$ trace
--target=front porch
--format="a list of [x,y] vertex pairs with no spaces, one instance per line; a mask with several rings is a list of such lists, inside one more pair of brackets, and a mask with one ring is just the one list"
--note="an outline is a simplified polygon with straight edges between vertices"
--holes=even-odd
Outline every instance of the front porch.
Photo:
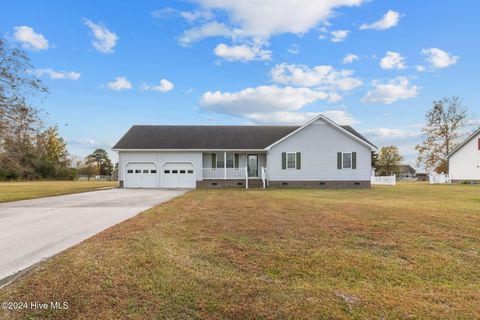
[[216,180],[217,184],[211,183],[212,186],[227,186],[247,187],[259,186],[253,180],[261,181],[261,187],[266,188],[266,158],[267,156],[265,152],[243,151],[219,151],[215,152],[204,152],[202,156],[202,180]]

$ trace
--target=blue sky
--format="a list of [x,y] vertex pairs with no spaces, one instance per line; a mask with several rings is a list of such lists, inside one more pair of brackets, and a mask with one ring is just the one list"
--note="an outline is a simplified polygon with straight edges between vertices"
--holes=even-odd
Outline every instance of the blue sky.
[[0,29],[4,37],[29,52],[37,74],[52,91],[40,105],[45,111],[48,124],[57,125],[72,154],[84,156],[97,147],[109,148],[134,124],[260,124],[301,123],[320,111],[341,124],[350,124],[380,146],[393,144],[399,146],[408,163],[413,163],[416,157],[414,147],[420,140],[419,132],[426,112],[434,100],[446,96],[460,96],[470,111],[472,129],[480,124],[478,81],[480,66],[478,60],[480,23],[477,14],[480,4],[474,1],[285,0],[109,1],[8,1],[3,1],[0,16]]

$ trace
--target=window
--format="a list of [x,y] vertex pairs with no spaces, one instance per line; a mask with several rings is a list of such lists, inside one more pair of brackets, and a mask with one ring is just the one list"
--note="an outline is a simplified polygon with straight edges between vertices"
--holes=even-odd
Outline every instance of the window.
[[172,174],[177,174],[178,172],[178,170],[172,170]]
[[149,170],[143,170],[143,173],[149,173]]
[[193,174],[193,170],[188,170],[188,174]]
[[186,170],[180,170],[180,174],[185,174],[186,172]]
[[170,170],[164,170],[164,174],[170,174]]
[[352,154],[350,153],[343,153],[342,160],[342,167],[345,168],[352,168]]
[[157,173],[157,170],[150,170],[150,173],[155,174]]
[[142,172],[140,171],[142,170],[135,170],[135,174],[136,172],[137,174]]
[[287,169],[296,169],[296,153],[292,152],[288,152],[290,153],[287,153]]
[[127,173],[133,173],[133,170],[127,170]]
[[224,168],[224,161],[222,160],[218,160],[217,163],[217,168]]

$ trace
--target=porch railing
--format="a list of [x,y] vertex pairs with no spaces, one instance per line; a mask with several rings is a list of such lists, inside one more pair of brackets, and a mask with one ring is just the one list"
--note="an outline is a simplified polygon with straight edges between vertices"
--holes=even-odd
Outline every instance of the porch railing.
[[203,168],[203,179],[245,179],[246,177],[246,170],[245,166],[240,168]]

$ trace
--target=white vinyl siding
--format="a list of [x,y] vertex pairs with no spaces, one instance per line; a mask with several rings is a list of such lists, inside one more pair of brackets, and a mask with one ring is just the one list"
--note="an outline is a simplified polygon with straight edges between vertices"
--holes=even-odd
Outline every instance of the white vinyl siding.
[[[322,120],[318,120],[274,146],[269,151],[267,161],[268,179],[272,181],[337,181],[354,180],[369,181],[371,173],[371,152],[370,148],[351,137],[328,124]],[[292,151],[301,152],[301,170],[282,170],[282,153]],[[337,153],[342,151],[345,152],[356,152],[356,170],[338,170],[337,165]]]
[[449,172],[451,180],[480,180],[480,154],[479,145],[480,133],[468,142],[452,155],[449,159]]

